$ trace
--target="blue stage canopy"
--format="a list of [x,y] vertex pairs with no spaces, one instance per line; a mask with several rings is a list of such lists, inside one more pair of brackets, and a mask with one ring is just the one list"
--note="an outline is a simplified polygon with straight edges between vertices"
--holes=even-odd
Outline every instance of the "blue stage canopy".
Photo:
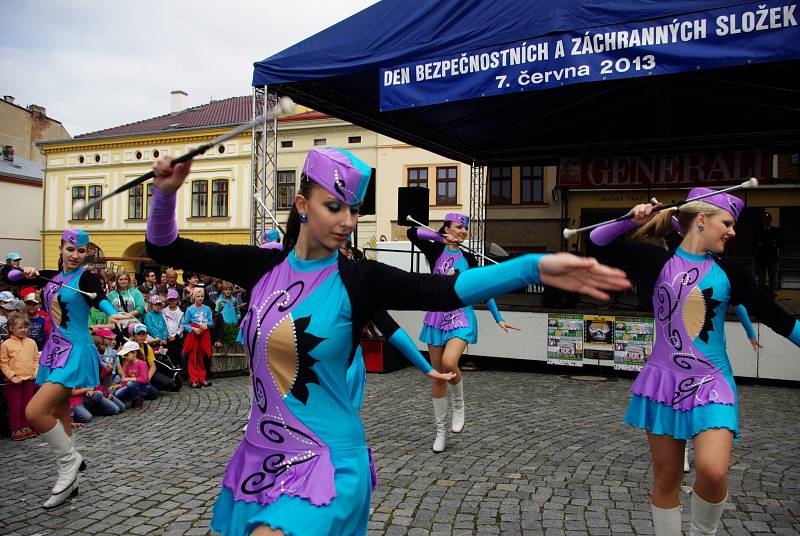
[[610,146],[635,151],[671,150],[678,147],[797,144],[798,138],[798,86],[792,75],[800,57],[800,16],[792,2],[646,1],[385,0],[255,65],[253,86],[267,85],[307,106],[458,160],[484,163],[527,160],[551,160],[565,155],[602,150]]

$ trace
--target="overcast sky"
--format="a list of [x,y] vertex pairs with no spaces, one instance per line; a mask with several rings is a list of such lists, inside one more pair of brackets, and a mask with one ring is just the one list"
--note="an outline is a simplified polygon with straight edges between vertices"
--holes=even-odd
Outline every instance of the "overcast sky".
[[373,4],[376,0],[295,0],[288,2],[272,0],[3,0],[0,29],[0,95],[13,95],[18,105],[38,104],[46,108],[48,116],[60,121],[72,136],[169,113],[171,90],[181,89],[187,92],[190,107],[210,100],[249,94],[253,62],[266,58]]

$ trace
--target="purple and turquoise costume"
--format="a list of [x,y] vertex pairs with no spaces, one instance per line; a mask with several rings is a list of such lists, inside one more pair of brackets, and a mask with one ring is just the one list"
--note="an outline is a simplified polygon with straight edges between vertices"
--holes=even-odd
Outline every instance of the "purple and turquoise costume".
[[[351,262],[337,252],[317,260],[298,259],[294,252],[254,247],[198,243],[178,237],[175,215],[176,195],[164,196],[156,188],[147,231],[147,251],[152,258],[169,265],[194,269],[235,283],[249,290],[250,302],[242,327],[252,370],[253,405],[247,429],[226,470],[211,527],[225,535],[245,535],[261,524],[283,531],[287,536],[310,535],[366,535],[373,476],[363,428],[347,380],[347,372],[357,349],[365,322],[384,309],[413,310],[422,307],[432,310],[452,310],[537,281],[539,256],[529,255],[502,264],[446,278],[408,273],[373,261]],[[324,149],[310,152],[305,173],[349,205],[362,196],[371,170],[344,150]]]
[[[87,330],[90,307],[94,306],[109,315],[116,314],[116,310],[105,297],[101,282],[94,274],[86,271],[84,266],[70,272],[61,272],[45,285],[42,293],[44,310],[49,314],[50,332],[40,355],[38,372],[35,380],[38,385],[47,382],[60,384],[68,388],[93,388],[99,384],[99,361],[96,348],[88,328]],[[89,235],[82,230],[66,229],[61,237],[63,241],[78,247],[88,245]],[[97,294],[96,298],[92,300],[85,295],[61,285],[66,285]],[[13,277],[22,272],[10,272],[9,278]]]
[[[472,306],[470,305],[455,310],[443,312],[437,311],[428,311],[424,317],[422,329],[419,336],[421,342],[434,346],[445,346],[450,339],[459,338],[470,344],[477,343],[477,320]],[[452,250],[445,246],[441,235],[427,229],[410,227],[407,232],[407,236],[412,243],[423,252],[434,275],[447,276],[463,272],[479,265],[473,255],[460,249]],[[503,319],[493,299],[489,299],[486,304],[496,322],[501,323]],[[461,223],[468,227],[468,217],[457,214],[448,214],[446,221],[456,221],[456,218],[462,218]]]
[[[615,238],[636,226],[630,219],[596,228],[591,234],[591,240],[597,245],[608,246],[609,262],[623,263],[644,281],[655,281],[653,289],[653,306],[656,331],[654,347],[648,361],[631,388],[632,397],[625,419],[626,423],[658,435],[667,435],[680,440],[688,440],[707,429],[722,428],[730,430],[738,441],[739,429],[737,391],[727,353],[724,327],[725,315],[729,304],[743,305],[762,322],[800,347],[800,323],[754,286],[752,278],[727,260],[710,253],[700,255],[688,253],[679,247],[673,254],[654,245],[614,242]],[[745,204],[733,196],[722,194],[703,200],[727,210],[736,218]],[[690,192],[689,198],[705,193],[706,189],[696,189]]]

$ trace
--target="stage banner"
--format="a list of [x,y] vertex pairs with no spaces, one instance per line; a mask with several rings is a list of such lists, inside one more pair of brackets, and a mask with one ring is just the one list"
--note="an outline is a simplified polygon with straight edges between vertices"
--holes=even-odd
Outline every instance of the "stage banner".
[[614,370],[640,371],[651,354],[654,342],[654,322],[652,318],[644,317],[618,317],[614,324]]
[[552,88],[578,83],[658,75],[800,58],[800,33],[796,3],[783,0],[739,5],[611,26],[583,29],[513,42],[479,50],[465,51],[444,57],[425,59],[379,69],[380,111],[387,111],[481,97]]
[[560,314],[548,313],[547,342],[547,363],[556,365],[583,366],[584,320],[581,314]]
[[584,315],[584,349],[613,352],[614,348],[614,329],[615,317],[603,315],[599,316],[593,315]]

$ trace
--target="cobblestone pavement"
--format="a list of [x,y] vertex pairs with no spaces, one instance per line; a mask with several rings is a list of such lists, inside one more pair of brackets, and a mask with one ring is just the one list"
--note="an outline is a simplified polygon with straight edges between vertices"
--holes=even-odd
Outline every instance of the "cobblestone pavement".
[[[363,414],[369,441],[375,454],[381,484],[373,497],[370,534],[412,535],[527,534],[565,535],[652,534],[648,494],[651,476],[643,433],[621,425],[631,381],[582,382],[556,375],[508,371],[483,371],[466,373],[467,425],[463,433],[450,436],[447,452],[437,455],[430,450],[433,439],[432,411],[427,380],[412,368],[385,375],[369,375]],[[18,443],[0,440],[0,534],[175,534],[206,534],[223,468],[240,438],[249,400],[244,377],[219,379],[211,388],[183,391],[146,404],[146,411],[97,419],[78,432],[78,446],[91,465],[82,478],[79,497],[59,509],[44,512],[40,506],[54,480],[55,469],[45,445],[38,438]],[[800,389],[768,386],[741,386],[742,441],[734,450],[730,474],[730,498],[719,535],[800,534]],[[681,498],[688,511],[688,495]]]

